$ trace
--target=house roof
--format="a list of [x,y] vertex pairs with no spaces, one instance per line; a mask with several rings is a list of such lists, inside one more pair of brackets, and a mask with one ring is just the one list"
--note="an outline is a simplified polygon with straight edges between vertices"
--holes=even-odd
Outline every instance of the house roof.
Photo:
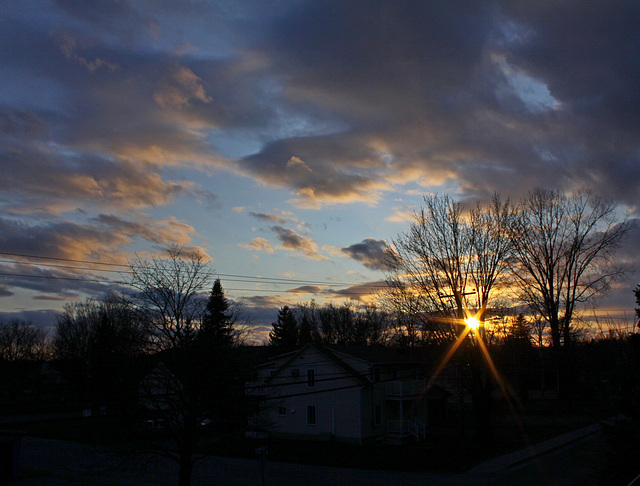
[[260,366],[266,366],[272,364],[274,361],[285,358],[285,360],[266,381],[268,382],[275,377],[279,375],[282,370],[287,368],[296,358],[311,348],[316,350],[329,360],[345,371],[347,375],[351,376],[362,384],[366,385],[371,383],[367,376],[356,370],[342,358],[346,356],[358,359],[367,363],[372,366],[381,365],[388,365],[419,366],[419,362],[387,348],[379,347],[348,345],[324,345],[313,343],[309,343],[296,351],[282,354],[274,357],[267,363]]
[[324,345],[324,347],[334,352],[346,354],[370,363],[372,365],[398,365],[417,366],[422,365],[420,361],[412,357],[400,353],[396,350],[381,346],[347,345]]

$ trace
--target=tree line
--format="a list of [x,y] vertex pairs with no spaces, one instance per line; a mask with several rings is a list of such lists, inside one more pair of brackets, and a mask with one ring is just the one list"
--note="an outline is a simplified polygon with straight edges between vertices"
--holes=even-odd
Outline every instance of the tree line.
[[616,205],[586,191],[569,194],[536,188],[516,203],[495,194],[489,202],[468,207],[449,196],[425,196],[423,208],[414,213],[409,229],[392,240],[386,249],[387,286],[378,293],[376,306],[300,304],[282,307],[269,335],[271,345],[298,345],[310,342],[361,344],[387,344],[413,346],[450,343],[463,331],[465,319],[472,316],[478,320],[484,338],[495,339],[498,334],[504,334],[505,313],[511,321],[519,314],[526,313],[528,326],[538,345],[546,344],[545,337],[553,348],[559,351],[568,349],[580,330],[574,319],[576,309],[605,292],[629,269],[615,261],[614,254],[632,227],[632,223],[619,215]]

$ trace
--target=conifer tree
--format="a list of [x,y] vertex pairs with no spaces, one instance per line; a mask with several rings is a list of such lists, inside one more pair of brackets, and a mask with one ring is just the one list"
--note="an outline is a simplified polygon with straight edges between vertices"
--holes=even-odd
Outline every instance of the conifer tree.
[[203,317],[200,333],[201,340],[210,345],[217,346],[230,346],[233,342],[233,316],[230,310],[230,304],[225,295],[225,294],[219,278],[214,283],[207,304],[205,313]]
[[269,341],[271,345],[278,346],[296,346],[298,339],[298,327],[295,316],[291,309],[286,305],[279,310],[277,322],[272,323],[272,330],[269,334]]

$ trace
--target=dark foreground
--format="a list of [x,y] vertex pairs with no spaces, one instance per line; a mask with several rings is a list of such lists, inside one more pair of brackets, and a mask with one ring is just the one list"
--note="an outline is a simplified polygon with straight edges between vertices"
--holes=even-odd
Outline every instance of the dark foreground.
[[[611,478],[607,479],[603,474],[608,446],[600,427],[593,425],[482,463],[465,472],[441,473],[387,471],[295,464],[267,459],[263,461],[255,458],[206,457],[195,465],[192,485],[297,485],[386,485],[390,484],[417,485],[548,485],[583,485],[618,484]],[[175,485],[178,481],[176,464],[160,457],[124,455],[106,451],[94,446],[67,441],[27,437],[22,442],[20,475],[9,481],[9,485],[66,485],[73,486],[94,484],[151,485]]]

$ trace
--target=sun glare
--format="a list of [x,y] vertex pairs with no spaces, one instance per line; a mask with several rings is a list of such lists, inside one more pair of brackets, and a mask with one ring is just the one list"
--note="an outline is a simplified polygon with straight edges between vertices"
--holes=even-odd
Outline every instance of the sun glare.
[[476,317],[470,317],[464,320],[468,328],[475,329],[477,329],[480,323]]

